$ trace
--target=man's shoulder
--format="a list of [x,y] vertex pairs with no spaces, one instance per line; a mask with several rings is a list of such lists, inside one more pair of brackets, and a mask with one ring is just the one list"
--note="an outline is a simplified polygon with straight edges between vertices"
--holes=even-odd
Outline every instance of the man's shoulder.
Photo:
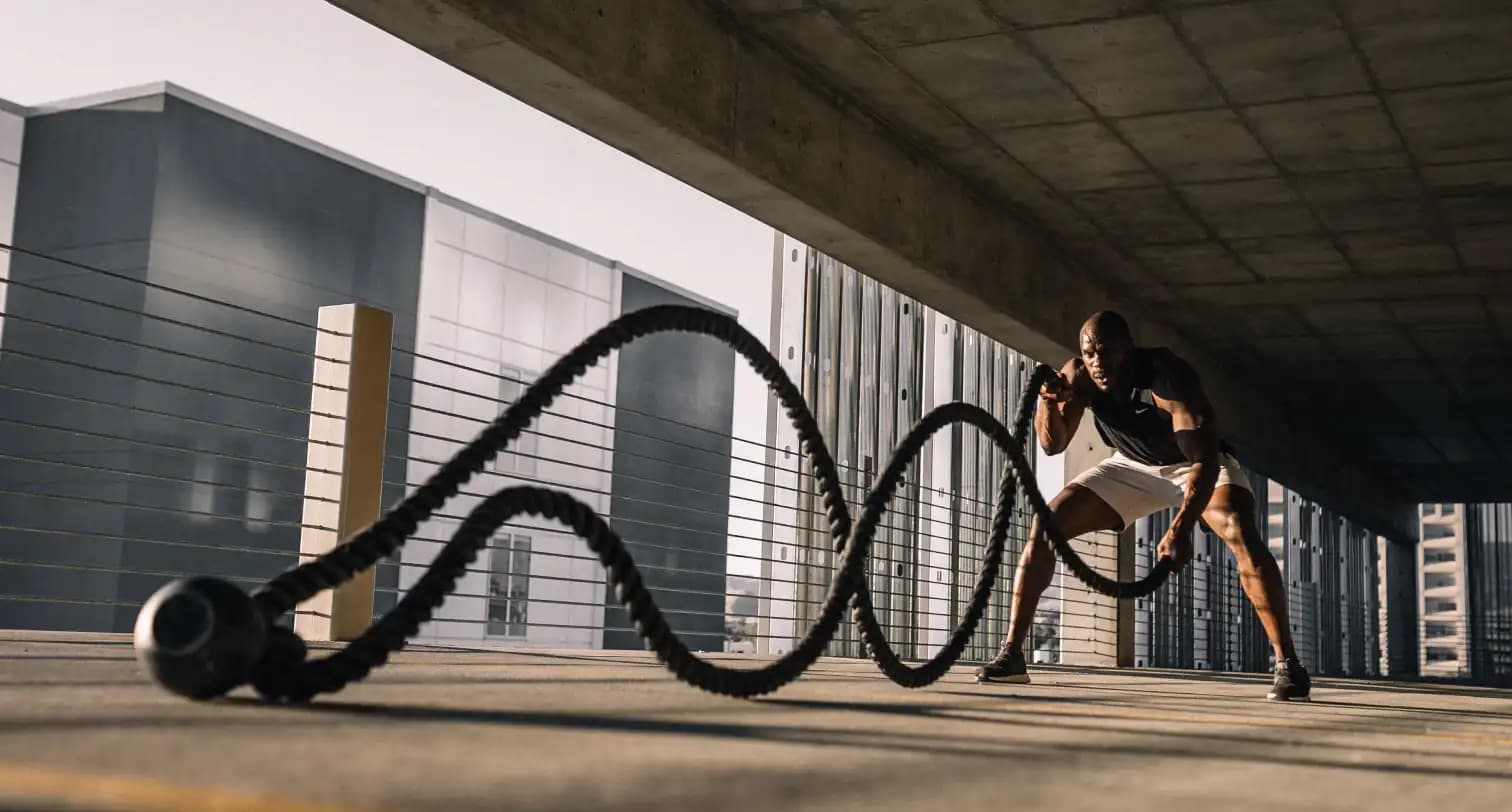
[[1158,346],[1156,347],[1143,347],[1138,349],[1148,360],[1152,372],[1159,376],[1163,374],[1175,374],[1180,375],[1195,374],[1195,370],[1189,362],[1167,347]]
[[1194,367],[1178,354],[1166,347],[1140,348],[1148,360],[1152,387],[1158,396],[1168,399],[1180,399],[1185,395],[1200,387],[1200,379]]

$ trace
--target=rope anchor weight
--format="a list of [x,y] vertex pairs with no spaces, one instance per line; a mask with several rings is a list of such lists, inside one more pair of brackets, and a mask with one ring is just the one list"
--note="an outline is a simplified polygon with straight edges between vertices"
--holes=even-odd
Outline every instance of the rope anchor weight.
[[[431,617],[499,526],[520,515],[559,521],[584,540],[608,572],[616,594],[648,648],[682,681],[707,691],[739,698],[771,693],[796,678],[821,656],[849,605],[868,654],[888,678],[906,687],[923,687],[941,678],[960,657],[986,608],[1002,559],[1016,493],[1022,491],[1067,569],[1095,591],[1118,599],[1147,595],[1163,584],[1171,568],[1162,558],[1144,579],[1128,583],[1110,579],[1087,566],[1059,531],[1035,481],[1024,449],[1038,389],[1055,372],[1038,365],[1020,403],[1012,432],[980,407],[955,401],[935,408],[910,429],[867,495],[855,522],[843,497],[838,470],[802,394],[764,345],[729,316],[702,309],[668,304],[621,315],[562,357],[479,435],[388,514],[334,550],[283,573],[251,595],[222,580],[203,576],[167,583],[143,605],[136,624],[135,650],[151,676],[168,691],[195,699],[210,699],[248,683],[269,700],[304,701],[361,679],[407,643]],[[675,331],[710,336],[735,349],[766,381],[794,426],[819,488],[839,563],[816,622],[788,654],[753,670],[714,665],[690,652],[667,624],[620,537],[594,511],[565,492],[530,486],[511,486],[494,493],[470,513],[415,585],[360,637],[333,654],[310,661],[302,640],[277,621],[316,593],[337,586],[396,551],[426,520],[539,416],[565,388],[611,352],[647,335]],[[972,425],[988,436],[1010,461],[1000,485],[989,539],[969,606],[946,645],[927,663],[909,667],[892,650],[875,615],[865,577],[865,563],[875,532],[901,479],[932,433],[959,422]]]

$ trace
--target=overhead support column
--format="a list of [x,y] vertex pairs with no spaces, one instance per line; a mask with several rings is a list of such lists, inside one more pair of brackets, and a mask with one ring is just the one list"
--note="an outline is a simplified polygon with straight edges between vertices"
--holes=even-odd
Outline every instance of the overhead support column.
[[711,3],[667,0],[630,3],[492,2],[485,0],[332,0],[338,5],[483,81],[851,265],[888,285],[1041,361],[1057,365],[1072,352],[1079,323],[1094,310],[1115,306],[1130,317],[1142,342],[1171,346],[1199,367],[1228,433],[1256,468],[1394,538],[1411,538],[1411,508],[1318,430],[1277,404],[1260,373],[1194,346],[1159,318],[1135,307],[1067,256],[1013,206],[987,196],[815,80]]

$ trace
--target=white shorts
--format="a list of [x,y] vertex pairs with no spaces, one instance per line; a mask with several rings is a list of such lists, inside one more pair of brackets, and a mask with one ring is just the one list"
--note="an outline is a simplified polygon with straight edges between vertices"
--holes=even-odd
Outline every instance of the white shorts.
[[[1137,520],[1163,509],[1180,507],[1185,497],[1185,490],[1193,465],[1187,462],[1163,466],[1149,465],[1134,460],[1115,450],[1113,455],[1076,477],[1072,482],[1093,491],[1108,504],[1122,519],[1124,527]],[[1224,453],[1219,455],[1220,466],[1215,486],[1232,485],[1253,493],[1251,485],[1238,461],[1231,455]]]

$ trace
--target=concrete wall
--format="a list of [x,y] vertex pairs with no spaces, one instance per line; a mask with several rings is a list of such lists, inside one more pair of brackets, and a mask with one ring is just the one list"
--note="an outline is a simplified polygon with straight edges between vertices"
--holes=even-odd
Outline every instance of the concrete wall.
[[1384,658],[1383,673],[1390,678],[1409,678],[1419,675],[1419,653],[1418,556],[1417,545],[1400,544],[1381,537],[1377,540],[1378,560],[1381,569],[1380,586],[1381,627],[1383,640],[1382,646]]
[[[13,260],[12,277],[50,290],[12,289],[0,381],[0,414],[41,426],[90,429],[101,438],[20,426],[0,433],[2,451],[32,461],[0,464],[0,506],[15,529],[0,535],[7,558],[66,566],[6,566],[5,580],[33,600],[0,602],[0,626],[127,631],[142,600],[170,574],[205,572],[237,577],[250,586],[293,564],[298,541],[314,333],[311,329],[169,291],[155,284],[311,325],[320,305],[359,301],[396,312],[397,343],[412,342],[423,199],[420,194],[177,97],[153,94],[102,106],[38,115],[27,123],[15,239],[31,248],[122,273],[121,280],[28,257]],[[406,457],[405,436],[390,434],[389,465]],[[24,317],[97,333],[97,338],[20,320]],[[410,394],[400,378],[390,392],[402,404]],[[395,572],[385,566],[379,581],[392,589]],[[401,353],[393,367],[403,377],[409,364]],[[19,392],[17,387],[45,390],[54,396]],[[385,502],[402,493],[391,485]]]

